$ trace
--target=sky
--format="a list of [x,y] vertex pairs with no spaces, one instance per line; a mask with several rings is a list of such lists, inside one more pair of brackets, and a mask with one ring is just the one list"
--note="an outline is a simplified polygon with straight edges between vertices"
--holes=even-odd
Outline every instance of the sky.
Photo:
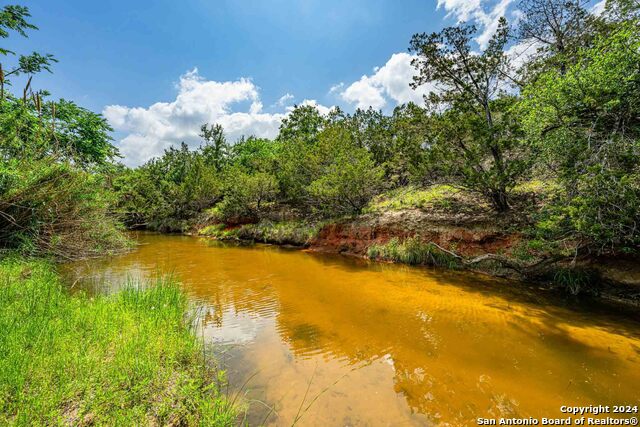
[[388,112],[399,104],[411,101],[421,103],[428,86],[413,91],[409,86],[414,71],[407,48],[413,33],[434,31],[464,21],[478,25],[477,47],[482,47],[494,30],[500,15],[514,20],[517,14],[514,0],[223,0],[158,0],[150,1],[24,0],[19,3],[28,6],[39,31],[31,32],[28,39],[13,35],[1,43],[19,54],[34,51],[51,53],[59,60],[51,75],[37,75],[33,87],[48,89],[54,97],[68,99],[105,116],[115,131],[113,136],[126,164],[134,166],[162,153],[165,148],[183,141],[196,148],[200,143],[199,126],[205,122],[222,124],[231,142],[242,135],[275,137],[281,120],[297,104],[316,104],[322,113],[337,105],[348,111],[369,106]]

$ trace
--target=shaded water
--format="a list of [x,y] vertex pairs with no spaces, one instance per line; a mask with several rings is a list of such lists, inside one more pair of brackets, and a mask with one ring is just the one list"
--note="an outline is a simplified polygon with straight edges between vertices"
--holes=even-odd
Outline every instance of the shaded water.
[[[315,254],[260,245],[248,247],[231,246],[192,237],[140,234],[140,247],[130,254],[71,265],[71,270],[84,284],[106,280],[118,284],[128,276],[150,277],[160,273],[172,273],[182,282],[185,292],[204,309],[204,337],[218,344],[232,387],[239,387],[248,377],[247,400],[258,400],[276,408],[267,424],[289,426],[298,415],[303,414],[297,425],[339,426],[354,425],[475,425],[475,417],[561,417],[560,405],[640,404],[640,320],[635,311],[623,312],[543,295],[502,280],[493,280],[468,274],[374,263],[338,256]],[[261,422],[267,413],[262,404],[252,403],[248,415],[252,425]]]

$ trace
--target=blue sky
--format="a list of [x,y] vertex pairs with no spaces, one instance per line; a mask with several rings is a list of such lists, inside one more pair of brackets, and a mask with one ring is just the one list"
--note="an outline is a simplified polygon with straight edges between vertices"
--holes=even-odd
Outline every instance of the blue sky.
[[273,136],[279,122],[294,103],[316,103],[322,108],[338,105],[348,110],[369,105],[388,111],[399,103],[421,99],[422,92],[413,92],[408,87],[412,71],[407,49],[412,33],[437,30],[458,20],[470,20],[478,23],[481,31],[488,32],[498,16],[510,12],[511,0],[440,0],[439,4],[434,0],[351,0],[347,1],[325,0],[254,0],[234,1],[218,0],[146,1],[29,0],[20,2],[30,8],[33,22],[41,28],[27,39],[13,36],[3,43],[11,49],[22,52],[35,50],[54,54],[59,60],[52,75],[38,76],[34,86],[48,89],[57,97],[64,97],[105,115],[116,129],[115,136],[128,164],[138,164],[181,140],[197,146],[198,122],[220,121],[233,139],[242,134],[254,133],[263,136]]

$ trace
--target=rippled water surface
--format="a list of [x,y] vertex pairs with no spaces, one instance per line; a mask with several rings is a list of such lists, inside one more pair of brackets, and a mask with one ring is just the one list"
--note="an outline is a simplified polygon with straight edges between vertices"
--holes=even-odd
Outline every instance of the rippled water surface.
[[[560,417],[561,404],[640,404],[640,321],[636,312],[557,300],[506,281],[444,271],[372,263],[339,256],[316,254],[267,246],[231,246],[192,237],[139,234],[140,248],[129,254],[70,265],[69,272],[82,284],[109,282],[116,286],[130,277],[151,277],[159,273],[173,273],[182,283],[184,290],[203,311],[205,339],[218,343],[217,350],[227,369],[232,391],[249,379],[244,391],[247,398],[275,407],[266,424],[289,425],[299,416],[298,425],[338,426],[357,425],[475,425],[475,418],[509,416]],[[247,417],[252,424],[261,423],[269,411],[260,403],[252,403]]]

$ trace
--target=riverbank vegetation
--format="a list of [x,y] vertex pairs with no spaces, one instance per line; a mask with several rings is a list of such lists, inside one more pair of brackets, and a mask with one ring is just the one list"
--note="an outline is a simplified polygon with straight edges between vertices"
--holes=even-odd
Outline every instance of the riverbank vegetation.
[[219,390],[220,378],[203,359],[202,344],[194,337],[188,317],[186,298],[175,283],[163,280],[144,286],[132,283],[124,291],[108,296],[69,295],[50,263],[43,261],[26,261],[11,257],[0,262],[0,417],[1,425],[235,425],[235,410]]
[[[71,295],[55,271],[54,261],[104,255],[127,249],[131,244],[123,233],[125,229],[114,211],[118,198],[111,181],[118,168],[118,151],[112,142],[110,126],[104,118],[69,101],[53,99],[48,91],[36,88],[38,73],[51,72],[57,60],[49,54],[18,55],[0,46],[0,425],[236,425],[236,410],[218,390],[224,376],[212,369],[193,330],[186,299],[176,284],[160,280],[149,285],[135,284],[115,295],[90,297],[83,294]],[[4,6],[0,11],[0,40],[12,36],[24,36],[37,28],[31,23],[28,9],[21,6]]]

